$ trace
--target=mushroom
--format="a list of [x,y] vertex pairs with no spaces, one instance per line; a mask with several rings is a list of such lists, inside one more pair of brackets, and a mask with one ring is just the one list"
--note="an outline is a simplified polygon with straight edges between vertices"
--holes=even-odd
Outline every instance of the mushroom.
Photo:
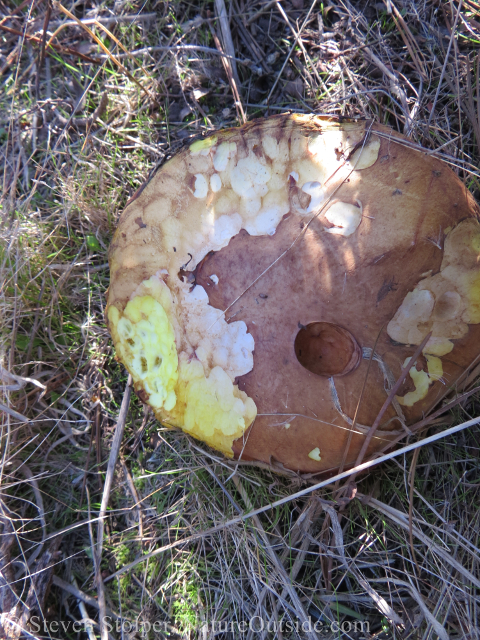
[[[106,314],[118,357],[131,374],[139,397],[151,406],[161,423],[181,429],[229,456],[298,473],[330,472],[340,467],[349,441],[345,464],[353,465],[367,433],[404,365],[411,365],[409,374],[372,440],[367,455],[382,448],[435,405],[480,352],[480,229],[477,205],[456,175],[444,164],[383,126],[324,117],[282,115],[258,121],[196,141],[163,165],[129,203],[122,214],[109,252],[111,277]],[[416,363],[409,360],[429,332],[431,336]],[[352,423],[371,358],[371,364],[359,413]]]

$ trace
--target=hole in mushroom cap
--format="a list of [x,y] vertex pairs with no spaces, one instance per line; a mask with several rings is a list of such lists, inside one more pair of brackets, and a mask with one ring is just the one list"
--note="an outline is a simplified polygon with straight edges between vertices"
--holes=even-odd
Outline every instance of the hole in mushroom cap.
[[325,322],[315,322],[302,327],[296,336],[294,346],[296,356],[301,365],[314,374],[328,377],[346,375],[357,367],[361,359],[361,350],[356,340],[350,332],[336,324]]

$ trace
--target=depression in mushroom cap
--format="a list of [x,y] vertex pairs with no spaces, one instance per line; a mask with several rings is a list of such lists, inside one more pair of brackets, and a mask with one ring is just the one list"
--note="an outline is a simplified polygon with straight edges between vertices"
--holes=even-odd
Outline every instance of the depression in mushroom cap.
[[[432,334],[422,357],[410,369],[410,387],[394,401],[371,449],[385,447],[396,432],[436,401],[446,378],[449,382],[468,365],[480,317],[480,233],[474,203],[453,173],[436,160],[406,147],[385,128],[325,118],[283,116],[263,120],[198,141],[163,165],[123,212],[110,251],[111,282],[106,313],[119,358],[132,375],[136,390],[164,424],[180,428],[228,455],[296,471],[311,472],[335,469],[341,462],[367,365],[364,354],[373,347],[383,324],[388,328],[377,344],[368,390],[371,402],[360,410],[346,462],[352,462],[370,425],[404,363],[431,330]],[[442,243],[432,242],[442,229]]]

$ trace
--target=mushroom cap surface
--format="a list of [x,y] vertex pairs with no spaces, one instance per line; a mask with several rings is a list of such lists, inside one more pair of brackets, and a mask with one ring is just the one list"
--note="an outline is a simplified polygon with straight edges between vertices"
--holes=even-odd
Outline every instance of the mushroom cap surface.
[[[340,121],[334,118],[284,115],[256,121],[193,143],[163,165],[128,204],[122,214],[109,253],[111,276],[106,317],[119,358],[133,376],[135,389],[164,425],[180,428],[229,456],[299,473],[330,472],[355,461],[366,435],[400,372],[429,332],[433,333],[386,413],[366,455],[382,448],[432,408],[480,353],[480,229],[477,204],[450,167],[385,127],[361,121]],[[352,422],[371,357],[371,363],[355,426]]]

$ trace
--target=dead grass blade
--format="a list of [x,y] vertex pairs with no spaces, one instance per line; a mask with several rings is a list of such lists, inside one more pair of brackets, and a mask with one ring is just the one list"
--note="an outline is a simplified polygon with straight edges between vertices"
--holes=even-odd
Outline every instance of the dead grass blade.
[[[247,519],[261,514],[311,493],[352,475],[361,473],[388,460],[405,454],[418,448],[432,443],[480,423],[480,417],[478,417],[428,437],[418,442],[410,444],[390,453],[364,463],[349,470],[294,493],[286,497],[229,520],[219,525],[164,546],[130,563],[109,576],[106,581],[110,581],[126,572],[130,571],[140,563],[179,546],[190,543],[204,537],[214,534],[231,526],[238,524]],[[474,583],[480,585],[480,579]]]
[[[308,625],[308,616],[301,601],[292,584],[291,579],[277,555],[273,549],[260,520],[257,515],[252,515],[253,520],[264,543],[264,548],[272,561],[282,579],[282,587],[288,594],[295,608],[295,612],[303,623]],[[240,479],[235,475],[232,479],[240,494],[248,510],[253,512],[253,506],[250,499],[243,486]],[[317,640],[318,636],[313,631],[307,630],[306,635],[311,640]]]
[[[235,101],[235,105],[238,119],[241,124],[245,124],[247,121],[245,113],[243,108],[238,86],[233,73],[233,66],[235,60],[231,53],[227,51],[228,57],[224,54],[222,46],[214,27],[213,22],[209,19],[209,26],[215,45],[221,56],[222,63],[226,73]],[[222,29],[225,29],[227,34],[231,32],[225,15],[223,21],[221,21]],[[222,12],[222,7],[220,5],[220,12]],[[224,5],[223,10],[225,10]]]
[[[432,539],[421,531],[418,527],[412,525],[412,533],[427,546],[430,551],[438,556],[458,572],[473,585],[480,589],[480,580],[467,569],[442,547],[432,541]],[[409,531],[409,526],[408,517],[400,511],[373,498],[366,497],[368,504],[382,513],[393,521],[407,532]]]
[[100,616],[100,627],[102,640],[108,640],[108,628],[106,624],[106,606],[105,593],[101,571],[101,562],[103,546],[103,541],[105,521],[107,509],[114,477],[115,468],[117,461],[123,436],[125,424],[130,403],[132,383],[132,378],[129,374],[119,414],[111,447],[105,480],[101,504],[97,529],[97,542],[94,548],[94,552],[96,556],[96,581],[98,592],[98,597]]
[[390,391],[374,422],[366,436],[361,449],[358,455],[355,465],[358,466],[361,464],[372,439],[376,432],[386,411],[392,402],[400,387],[403,383],[410,370],[415,364],[417,359],[420,355],[431,336],[431,331],[416,349],[412,357],[404,368],[403,366],[400,376]]
[[[61,11],[71,19],[77,22],[100,47],[113,63],[134,83],[139,87],[141,91],[147,95],[155,105],[157,101],[155,97],[151,94],[150,90],[143,86],[124,66],[108,49],[98,37],[93,32],[90,28],[79,19],[77,18],[57,0],[52,0],[55,7]],[[110,33],[103,25],[99,24],[102,29]],[[52,36],[47,44],[47,49],[51,44]]]

